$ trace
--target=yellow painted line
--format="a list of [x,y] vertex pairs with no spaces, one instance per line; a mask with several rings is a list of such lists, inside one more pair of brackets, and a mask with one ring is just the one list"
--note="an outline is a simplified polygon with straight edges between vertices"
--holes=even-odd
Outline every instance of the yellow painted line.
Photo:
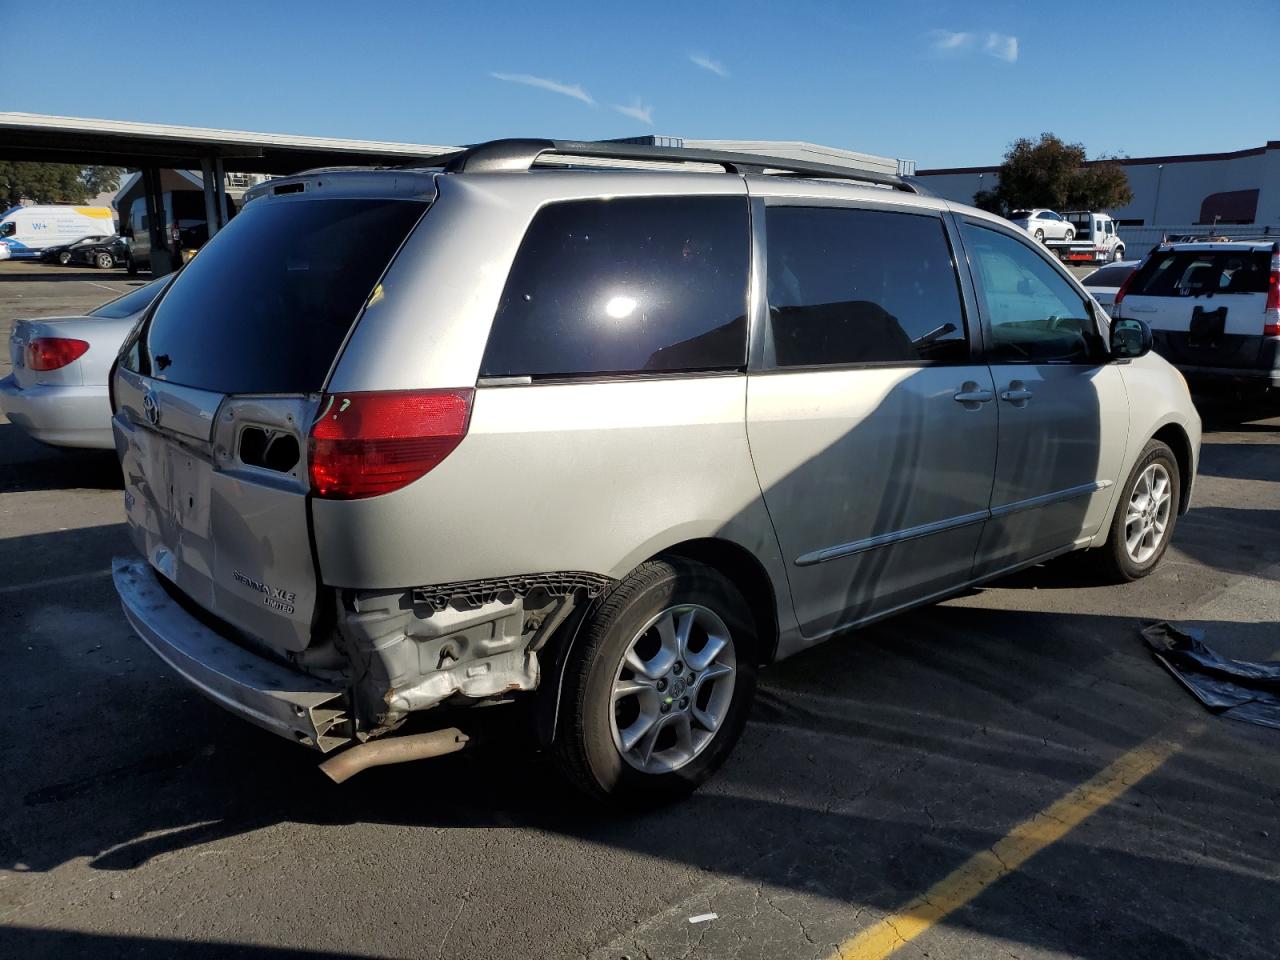
[[1018,868],[1037,853],[1063,837],[1084,820],[1122,795],[1125,791],[1162,766],[1180,747],[1162,739],[1152,739],[1121,756],[1097,775],[1014,828],[991,848],[978,854],[900,910],[842,943],[831,960],[882,960],[982,893],[987,887]]

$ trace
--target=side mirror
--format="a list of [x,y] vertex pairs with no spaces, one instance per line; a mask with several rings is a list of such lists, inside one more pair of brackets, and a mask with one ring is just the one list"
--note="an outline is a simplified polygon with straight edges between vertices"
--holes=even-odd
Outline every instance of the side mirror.
[[1113,320],[1110,333],[1110,349],[1113,358],[1123,360],[1134,359],[1145,355],[1152,350],[1153,340],[1151,329],[1144,320],[1127,318]]

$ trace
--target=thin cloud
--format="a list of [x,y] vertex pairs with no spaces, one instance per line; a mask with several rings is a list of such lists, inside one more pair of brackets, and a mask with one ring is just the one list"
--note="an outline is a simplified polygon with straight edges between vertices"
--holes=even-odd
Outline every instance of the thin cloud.
[[1012,63],[1017,61],[1019,54],[1018,37],[994,32],[990,32],[986,36],[983,48],[985,53],[996,58]]
[[976,38],[973,33],[964,31],[959,32],[943,30],[934,30],[931,35],[933,49],[940,52],[951,52],[969,49],[973,47]]
[[705,55],[697,54],[689,54],[689,60],[696,65],[723,78],[727,78],[731,75],[721,62],[715,60]]
[[1019,42],[1016,36],[995,32],[978,33],[970,31],[952,31],[939,29],[931,31],[929,35],[931,47],[936,54],[953,56],[966,55],[979,51],[991,57],[1011,63],[1018,61],[1019,51]]
[[594,106],[596,102],[579,84],[565,84],[557,81],[528,74],[515,74],[495,72],[491,72],[491,76],[502,81],[527,85],[552,92],[578,100],[588,105]]
[[632,118],[644,124],[652,126],[653,122],[652,118],[653,108],[651,105],[643,105],[639,99],[637,98],[632,106],[613,105],[613,109],[622,114]]

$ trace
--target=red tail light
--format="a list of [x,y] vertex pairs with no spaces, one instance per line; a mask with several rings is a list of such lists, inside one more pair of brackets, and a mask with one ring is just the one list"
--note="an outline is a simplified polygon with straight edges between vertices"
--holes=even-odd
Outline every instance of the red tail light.
[[1134,270],[1126,277],[1116,294],[1113,302],[1113,306],[1119,306],[1126,295],[1138,270]]
[[467,434],[474,392],[471,388],[438,390],[367,392],[327,395],[322,399],[321,414],[311,428],[308,447],[311,488],[317,497],[342,500],[366,498],[395,491],[422,477],[450,454]]
[[1280,336],[1280,242],[1273,245],[1271,261],[1263,331],[1263,336]]
[[68,365],[86,353],[90,346],[88,342],[78,339],[46,337],[37,337],[27,343],[25,364],[29,369],[37,371],[51,371]]

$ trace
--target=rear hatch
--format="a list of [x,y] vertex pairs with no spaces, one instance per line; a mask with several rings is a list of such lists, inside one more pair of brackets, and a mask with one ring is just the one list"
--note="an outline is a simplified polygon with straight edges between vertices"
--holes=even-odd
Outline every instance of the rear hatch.
[[1175,364],[1194,367],[1253,368],[1261,362],[1269,276],[1272,252],[1242,245],[1209,245],[1153,251],[1134,275],[1117,311],[1121,316],[1142,319],[1152,327],[1157,351]]
[[187,265],[126,343],[113,381],[116,441],[125,479],[125,503],[134,543],[183,602],[197,607],[279,654],[306,648],[317,612],[317,578],[311,545],[306,439],[334,361],[386,268],[428,206],[424,198],[308,195],[310,185],[252,202]]

